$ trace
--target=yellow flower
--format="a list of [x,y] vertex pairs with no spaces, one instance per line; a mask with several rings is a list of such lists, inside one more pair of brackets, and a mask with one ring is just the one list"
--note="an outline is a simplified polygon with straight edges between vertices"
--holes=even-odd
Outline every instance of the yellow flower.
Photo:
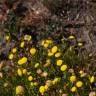
[[63,60],[57,60],[57,66],[61,66],[63,62]]
[[73,74],[70,78],[71,83],[72,82],[75,82],[76,80],[76,76],[74,75]]
[[12,53],[16,53],[17,49],[15,48],[13,48],[12,51]]
[[23,69],[23,74],[27,74],[27,69]]
[[11,38],[10,37],[9,35],[6,35],[5,38],[7,41]]
[[51,50],[53,54],[57,52],[58,48],[57,46],[53,46]]
[[55,78],[54,78],[53,82],[52,80],[53,85],[60,81],[61,78],[57,77]]
[[82,70],[79,71],[79,72],[81,76],[84,72]]
[[46,48],[50,45],[47,43],[46,42],[43,46],[45,47],[43,48]]
[[29,81],[32,81],[33,79],[32,75],[31,77],[30,75],[28,78]]
[[39,63],[36,63],[34,67],[37,68],[39,67]]
[[42,95],[43,95],[45,91],[45,87],[44,86],[40,86],[39,91]]
[[45,42],[49,44],[53,43],[52,42],[52,40],[48,40],[48,38]]
[[21,65],[27,62],[27,57],[25,57],[21,58],[19,61],[18,59],[18,64]]
[[24,40],[30,41],[32,37],[29,35],[25,35],[24,38]]
[[78,46],[81,47],[83,46],[83,43],[78,43]]
[[78,81],[76,84],[77,87],[79,88],[83,86],[83,82],[82,81]]
[[21,48],[23,48],[25,44],[25,42],[23,40],[20,45]]
[[12,54],[11,55],[10,53],[9,58],[11,61],[14,57],[14,55]]
[[59,53],[58,51],[55,55],[56,58],[60,57],[61,55],[60,51]]
[[34,83],[32,82],[29,84],[32,86],[34,86]]
[[24,87],[19,85],[19,86],[16,87],[16,95],[20,95],[24,94]]
[[54,55],[53,54],[53,53],[49,51],[48,54],[49,57]]
[[92,83],[93,83],[95,79],[94,76],[91,76],[89,79],[91,84]]
[[67,65],[62,65],[60,69],[61,71],[65,71],[67,69]]
[[36,51],[36,49],[35,48],[31,48],[30,51],[31,55],[35,55]]
[[47,58],[46,63],[50,64],[51,60],[49,58],[48,60]]
[[81,70],[78,72],[80,73],[80,77],[83,77],[87,74],[85,73]]
[[71,89],[71,92],[76,92],[77,89],[74,85]]
[[45,41],[44,39],[41,43],[41,45],[44,45]]
[[23,70],[19,69],[17,71],[18,76],[22,76],[22,71]]
[[68,39],[72,39],[76,38],[72,35],[68,37],[70,38]]
[[34,82],[33,85],[36,86],[39,84],[36,82]]
[[43,86],[45,87],[45,91],[49,90],[48,89],[48,86],[47,85]]

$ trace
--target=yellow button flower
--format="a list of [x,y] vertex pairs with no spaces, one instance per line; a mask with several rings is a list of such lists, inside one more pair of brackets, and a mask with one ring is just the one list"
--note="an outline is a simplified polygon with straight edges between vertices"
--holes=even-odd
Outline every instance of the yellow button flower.
[[52,62],[50,61],[52,60],[48,59],[47,58],[46,63],[50,64]]
[[45,86],[40,86],[39,91],[43,96],[45,91]]
[[61,66],[63,62],[63,60],[57,60],[57,66]]
[[52,40],[47,40],[49,39],[45,40],[46,43],[51,44],[52,42]]
[[23,70],[19,69],[17,71],[18,76],[22,76],[22,71]]
[[76,80],[76,76],[74,75],[73,74],[70,78],[71,83],[72,82],[75,82]]
[[21,48],[23,48],[25,44],[25,42],[23,40],[20,45]]
[[14,55],[12,54],[11,55],[10,53],[9,58],[11,61],[14,57]]
[[93,83],[95,79],[94,76],[91,76],[89,79],[91,84],[92,83]]
[[27,69],[23,69],[23,74],[27,74]]
[[58,48],[57,46],[53,46],[51,50],[53,54],[57,52]]
[[36,51],[36,49],[35,48],[31,48],[30,51],[31,55],[35,55]]
[[32,81],[33,79],[32,75],[31,77],[30,75],[28,78],[29,81]]
[[72,39],[76,38],[72,35],[68,37],[70,38],[68,39]]
[[77,87],[79,88],[83,86],[83,82],[82,81],[78,81],[76,84]]
[[67,65],[62,65],[60,69],[61,71],[65,71],[67,69]]
[[12,51],[12,53],[16,53],[17,49],[18,48],[13,48]]
[[25,57],[21,58],[19,61],[18,59],[18,64],[21,65],[26,63],[27,61],[27,57]]
[[78,46],[81,47],[83,46],[83,43],[78,43]]
[[45,41],[44,39],[41,43],[42,46],[44,46]]
[[30,41],[32,37],[29,35],[25,35],[24,38],[24,40],[29,41]]
[[46,48],[50,45],[47,43],[46,42],[43,46],[45,47],[43,48]]
[[16,87],[16,95],[23,95],[24,93],[24,87],[20,85]]
[[9,35],[6,35],[5,38],[7,41],[11,38],[10,37]]
[[36,82],[34,82],[33,85],[36,86],[39,84]]
[[77,89],[74,85],[71,89],[71,92],[76,92]]
[[60,51],[59,53],[58,51],[55,55],[56,58],[60,57],[61,55]]
[[47,85],[43,86],[45,87],[45,91],[49,90],[48,89],[48,86]]
[[40,67],[39,66],[39,63],[37,63],[33,66],[36,68]]
[[49,57],[54,55],[53,54],[53,53],[49,51],[48,54]]

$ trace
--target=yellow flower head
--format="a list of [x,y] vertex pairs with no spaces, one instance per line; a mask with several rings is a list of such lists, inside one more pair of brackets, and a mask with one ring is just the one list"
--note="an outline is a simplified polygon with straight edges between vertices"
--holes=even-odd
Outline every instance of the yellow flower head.
[[47,42],[45,43],[51,44],[52,42],[53,41],[48,39],[44,41]]
[[22,71],[23,70],[19,69],[17,71],[18,76],[22,76]]
[[60,69],[61,71],[65,71],[67,69],[67,65],[62,65]]
[[49,51],[48,54],[49,57],[55,55],[53,53]]
[[36,51],[36,49],[35,48],[31,48],[30,51],[31,55],[35,55]]
[[42,47],[44,45],[45,41],[44,39],[41,43]]
[[10,37],[9,35],[6,35],[5,38],[7,41],[11,38]]
[[43,86],[45,87],[45,91],[49,90],[48,89],[48,86],[47,85]]
[[39,84],[36,82],[34,82],[33,85],[36,86]]
[[48,43],[44,43],[43,47],[44,45],[44,48],[46,48],[50,45]]
[[74,85],[71,89],[71,92],[76,92],[77,89]]
[[75,82],[76,80],[76,76],[74,75],[73,74],[70,78],[71,83],[72,82]]
[[78,46],[81,47],[83,46],[83,43],[78,43]]
[[33,79],[32,75],[31,77],[30,75],[28,78],[29,81],[32,81]]
[[52,80],[53,85],[60,81],[61,78],[57,77],[55,78],[54,78],[53,82]]
[[27,74],[27,69],[23,69],[23,74]]
[[9,58],[11,61],[14,57],[14,55],[12,54],[11,55],[10,53]]
[[18,64],[21,65],[26,63],[27,61],[27,57],[25,57],[21,58],[19,61],[18,59]]
[[57,46],[53,46],[51,50],[53,54],[57,52],[58,48]]
[[76,38],[72,35],[68,37],[70,38],[68,39],[72,39]]
[[16,95],[20,95],[24,94],[24,87],[19,85],[19,86],[16,87]]
[[12,53],[16,53],[17,49],[18,48],[13,48],[12,51]]
[[29,35],[25,35],[24,38],[24,40],[29,41],[30,41],[32,37]]
[[37,68],[38,68],[40,64],[38,63],[36,63],[34,67]]
[[51,60],[49,58],[48,60],[47,58],[46,63],[50,64]]
[[58,51],[55,55],[56,58],[60,57],[61,55],[60,51],[59,53]]
[[83,86],[83,82],[82,81],[78,81],[76,84],[77,87],[79,88]]
[[95,79],[94,76],[91,76],[89,79],[91,84],[92,83],[93,83]]
[[45,90],[45,86],[40,86],[39,91],[42,95],[44,94]]
[[23,40],[20,45],[21,48],[23,48],[25,44],[25,42]]
[[63,60],[57,60],[57,66],[61,66],[63,62]]

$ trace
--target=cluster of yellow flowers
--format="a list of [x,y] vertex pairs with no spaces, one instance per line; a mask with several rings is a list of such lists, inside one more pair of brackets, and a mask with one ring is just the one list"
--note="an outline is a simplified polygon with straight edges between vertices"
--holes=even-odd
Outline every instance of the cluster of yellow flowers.
[[[67,80],[67,83],[65,79],[64,83],[69,84],[70,82],[72,86],[70,87],[69,85],[70,90],[73,94],[78,91],[82,86],[83,89],[84,84],[85,84],[82,78],[85,77],[86,77],[86,72],[85,74],[83,70],[79,70],[79,78],[76,73],[75,75],[74,69],[73,69],[69,66],[71,65],[66,63],[66,60],[64,60],[64,55],[63,48],[61,51],[60,45],[55,44],[53,40],[49,39],[43,40],[38,44],[40,48],[40,49],[29,43],[31,41],[32,43],[32,37],[29,35],[25,35],[21,41],[19,46],[12,48],[10,52],[9,57],[8,57],[10,61],[13,61],[15,66],[16,66],[15,70],[17,75],[15,76],[20,76],[18,77],[23,78],[24,76],[24,80],[28,81],[27,85],[28,84],[32,87],[34,88],[34,85],[38,90],[40,94],[41,92],[41,95],[45,95],[43,94],[51,90],[52,87],[55,87],[62,82],[63,77],[65,78],[66,76]],[[24,86],[19,85],[17,85],[16,90],[16,94],[18,95],[23,95],[26,88],[22,87]],[[91,84],[95,82],[95,78],[93,74],[92,76],[89,76],[89,83],[91,83]],[[73,40],[76,38],[73,36],[69,36],[70,41],[71,40]],[[10,38],[11,37],[7,36],[4,38],[8,41]],[[79,48],[80,47],[83,46],[82,43],[78,43]],[[45,80],[42,82],[40,82],[41,77],[43,79]],[[69,48],[71,52],[72,50],[72,48],[75,48],[71,46],[71,47]],[[71,72],[72,73],[71,76],[69,70],[72,69]],[[23,51],[20,50],[24,49],[23,50]],[[43,53],[44,55],[44,56],[42,55]],[[52,76],[50,75],[51,73],[52,75]],[[62,86],[64,86],[63,84]],[[66,88],[67,90],[67,87]]]

